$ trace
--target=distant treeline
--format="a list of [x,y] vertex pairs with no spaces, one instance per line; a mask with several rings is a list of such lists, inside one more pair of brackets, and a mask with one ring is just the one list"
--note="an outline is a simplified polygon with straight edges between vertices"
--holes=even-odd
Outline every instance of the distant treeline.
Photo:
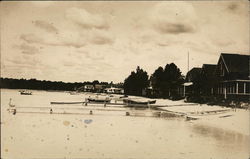
[[91,84],[95,85],[96,84],[111,85],[107,82],[100,82],[96,80],[92,82],[83,82],[67,83],[60,81],[51,81],[32,79],[20,79],[4,78],[0,78],[0,86],[1,88],[18,89],[25,89],[44,90],[62,90],[71,91],[76,90],[84,86],[84,85]]

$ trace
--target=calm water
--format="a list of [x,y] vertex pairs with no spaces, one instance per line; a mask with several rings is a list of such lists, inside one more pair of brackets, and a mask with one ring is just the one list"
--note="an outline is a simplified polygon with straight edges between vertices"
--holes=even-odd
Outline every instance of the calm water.
[[[249,158],[249,136],[222,129],[204,125],[200,125],[191,121],[186,121],[181,118],[166,118],[150,117],[155,111],[147,110],[131,110],[128,108],[105,108],[105,112],[102,107],[89,106],[85,107],[80,104],[76,105],[60,105],[54,106],[50,105],[50,101],[83,101],[87,95],[82,94],[78,95],[70,95],[69,93],[59,92],[33,91],[33,95],[29,96],[20,95],[18,90],[13,90],[1,89],[1,146],[2,158],[9,158],[13,159],[18,158],[112,158],[117,159],[121,158],[160,159],[188,159],[245,159]],[[6,111],[10,98],[12,98],[12,104],[22,107],[28,108],[18,109],[17,114],[13,115]],[[81,114],[49,114],[47,109],[38,108],[34,109],[28,107],[51,107],[58,112],[79,113]],[[133,116],[125,116],[125,111],[130,111]],[[89,110],[93,110],[93,115],[89,115]],[[31,113],[33,112],[45,112],[43,113]],[[66,106],[68,109],[61,109]]]

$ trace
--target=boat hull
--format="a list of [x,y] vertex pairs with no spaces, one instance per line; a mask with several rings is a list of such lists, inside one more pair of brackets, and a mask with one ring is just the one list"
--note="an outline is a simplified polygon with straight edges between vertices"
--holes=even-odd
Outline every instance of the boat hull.
[[110,103],[111,100],[109,99],[100,99],[88,98],[88,102],[92,102],[101,103]]
[[135,100],[131,99],[123,99],[123,101],[125,104],[134,105],[132,104],[137,105],[142,105],[155,104],[156,102],[156,100],[142,101]]

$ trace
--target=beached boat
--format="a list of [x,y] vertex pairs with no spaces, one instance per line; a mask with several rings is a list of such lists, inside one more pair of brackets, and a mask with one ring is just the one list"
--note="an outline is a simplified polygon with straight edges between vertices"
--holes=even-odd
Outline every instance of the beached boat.
[[91,97],[87,98],[88,102],[92,102],[105,103],[110,103],[111,99],[106,97],[106,98],[101,97],[101,98],[97,96],[98,97]]
[[85,102],[83,102],[50,102],[50,104],[81,104]]
[[32,92],[28,91],[20,91],[20,94],[23,95],[32,95]]
[[126,95],[122,95],[124,96],[120,96],[119,98],[128,98],[128,96]]
[[125,98],[127,99],[123,99],[123,102],[126,104],[131,104],[129,105],[133,104],[138,105],[142,105],[155,104],[156,102],[156,100],[141,99],[140,98],[136,99],[135,99]]

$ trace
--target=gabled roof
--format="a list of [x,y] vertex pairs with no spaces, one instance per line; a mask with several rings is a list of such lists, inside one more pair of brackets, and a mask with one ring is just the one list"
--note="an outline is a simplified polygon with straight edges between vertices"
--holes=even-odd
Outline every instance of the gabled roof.
[[202,68],[202,72],[207,75],[213,75],[217,65],[215,64],[203,64]]
[[240,73],[249,73],[249,65],[250,55],[230,54],[232,53],[221,53],[221,58],[225,64],[226,68],[227,69],[229,73],[235,72]]
[[186,77],[186,81],[192,81],[196,79],[196,78],[200,76],[200,75],[202,68],[196,67],[192,68],[187,74]]
[[196,67],[192,68],[187,74],[196,74],[201,72],[202,68]]

